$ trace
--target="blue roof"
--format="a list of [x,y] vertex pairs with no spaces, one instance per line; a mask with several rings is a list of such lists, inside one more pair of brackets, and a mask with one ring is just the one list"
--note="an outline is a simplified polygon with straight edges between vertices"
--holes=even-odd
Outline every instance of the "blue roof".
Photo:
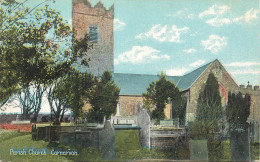
[[[159,75],[139,74],[116,73],[115,73],[113,75],[114,82],[120,87],[120,95],[142,95],[142,93],[146,92],[149,85],[152,81],[156,81],[159,80],[160,76]],[[183,91],[189,89],[191,86],[209,65],[211,62],[193,71],[182,76],[167,76],[168,79],[172,81]]]
[[183,91],[184,91],[190,88],[191,86],[204,71],[211,63],[211,62],[205,65],[200,67],[201,68],[196,69],[193,71],[182,76],[181,75],[181,80],[179,82],[177,86]]
[[[154,81],[159,80],[160,76],[158,75],[137,74],[116,73],[114,73],[113,77],[114,81],[120,88],[120,95],[141,95],[142,93],[147,91],[147,88],[152,81]],[[175,83],[176,83],[179,81],[180,77],[178,75],[177,77],[173,76],[169,77],[168,76],[166,77]]]

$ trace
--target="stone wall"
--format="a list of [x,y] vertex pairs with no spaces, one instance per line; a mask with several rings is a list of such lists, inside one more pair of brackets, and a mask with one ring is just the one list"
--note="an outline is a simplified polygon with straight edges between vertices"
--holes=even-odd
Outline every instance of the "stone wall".
[[142,96],[135,96],[131,95],[125,96],[127,95],[121,96],[123,95],[119,96],[120,108],[120,115],[123,116],[130,116],[137,115],[138,111],[138,105],[142,104],[143,100]]
[[249,119],[251,119],[258,122],[259,124],[260,122],[260,93],[259,86],[256,86],[252,87],[252,85],[247,85],[247,87],[246,87],[242,85],[241,85],[237,91],[236,92],[236,93],[241,92],[243,95],[248,94],[249,94],[251,98],[251,102],[250,113]]
[[[128,95],[122,95],[119,97],[120,107],[120,115],[123,116],[130,116],[137,115],[138,113],[138,105],[142,105],[143,101],[143,97],[142,96]],[[172,118],[171,112],[172,114],[171,107],[171,103],[168,103],[165,108],[164,111],[167,120]]]
[[236,93],[241,92],[243,95],[248,94],[250,95],[251,99],[250,113],[249,120],[252,125],[253,123],[253,125],[252,129],[250,133],[251,133],[254,141],[259,141],[260,137],[260,131],[259,133],[260,127],[260,93],[259,86],[255,86],[253,87],[252,85],[248,85],[245,87],[244,85],[240,85],[239,89],[236,92]]
[[166,149],[173,148],[177,147],[179,142],[183,139],[185,134],[185,130],[183,128],[175,129],[177,128],[167,129],[160,129],[153,128],[150,132],[150,140],[151,148],[155,148]]
[[[87,53],[88,57],[92,60],[89,63],[89,68],[87,68],[87,71],[92,73],[95,75],[101,75],[106,70],[114,71],[114,48],[113,50],[114,44],[113,24],[114,16],[114,6],[112,6],[107,10],[101,2],[98,2],[93,8],[88,0],[73,0],[73,27],[76,31],[76,38],[80,38],[84,37],[86,33],[89,33],[89,27],[94,26],[98,28],[98,39],[97,43],[94,43],[93,49],[90,49]],[[80,64],[78,67],[80,68]]]
[[188,97],[186,113],[186,122],[195,120],[196,109],[197,107],[197,102],[199,95],[200,92],[204,89],[208,76],[211,72],[217,77],[220,87],[220,94],[222,99],[222,103],[223,107],[225,107],[227,102],[226,95],[227,95],[229,91],[234,92],[238,89],[238,85],[227,71],[221,64],[218,60],[216,60],[210,64],[201,75],[193,84],[189,90],[184,94]]

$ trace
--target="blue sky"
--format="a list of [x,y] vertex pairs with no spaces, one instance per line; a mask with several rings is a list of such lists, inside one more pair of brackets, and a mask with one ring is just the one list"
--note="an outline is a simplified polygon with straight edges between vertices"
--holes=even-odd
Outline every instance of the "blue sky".
[[[216,1],[200,0],[107,0],[102,2],[108,9],[113,3],[115,7],[114,34],[114,46],[115,72],[126,73],[155,74],[162,71],[169,75],[182,75],[200,66],[216,59],[220,60],[231,74],[238,84],[247,84],[247,80],[254,85],[259,85],[260,75],[260,12],[258,0],[218,0]],[[56,4],[51,4],[52,7],[60,10],[64,18],[71,22],[71,0],[56,0]],[[99,0],[91,0],[93,7]]]
[[[203,65],[218,58],[231,74],[238,84],[247,84],[247,81],[254,85],[260,85],[260,9],[258,0],[165,0],[107,0],[103,2],[108,9],[113,3],[115,7],[114,34],[114,46],[115,72],[126,73],[153,74],[163,71],[168,75],[182,75]],[[72,4],[71,0],[57,0],[54,4],[50,3],[51,7],[61,11],[62,16],[71,24]],[[48,102],[44,101],[44,109],[40,112],[49,112]],[[40,0],[30,2],[30,5],[37,4]],[[93,7],[99,0],[92,0]]]

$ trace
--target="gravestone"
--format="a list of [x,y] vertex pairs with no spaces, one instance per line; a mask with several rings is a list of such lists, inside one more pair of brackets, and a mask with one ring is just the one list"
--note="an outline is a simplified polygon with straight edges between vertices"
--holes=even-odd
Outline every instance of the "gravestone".
[[230,141],[231,145],[232,159],[232,161],[250,161],[249,152],[249,145],[248,133],[246,129],[245,128],[240,130],[239,129],[231,131]]
[[147,109],[143,108],[141,108],[140,107],[139,112],[137,116],[137,123],[140,128],[141,128],[140,131],[140,138],[141,146],[146,148],[150,149],[150,115],[148,113]]
[[100,131],[100,143],[102,150],[102,156],[103,160],[116,160],[116,156],[115,143],[115,131],[113,127],[109,121],[105,121],[104,127],[102,131]]
[[208,159],[208,153],[207,144],[207,140],[190,140],[190,160],[200,160],[207,161]]

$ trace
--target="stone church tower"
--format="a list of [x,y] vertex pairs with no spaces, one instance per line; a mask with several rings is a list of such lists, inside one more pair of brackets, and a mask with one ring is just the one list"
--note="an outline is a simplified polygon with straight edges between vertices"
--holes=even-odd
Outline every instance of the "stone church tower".
[[90,49],[87,53],[87,57],[89,57],[91,61],[89,62],[89,66],[86,70],[97,76],[102,75],[105,70],[110,70],[113,74],[114,68],[114,36],[113,31],[114,11],[114,7],[113,5],[108,9],[105,8],[103,4],[99,1],[93,8],[91,4],[88,0],[73,0],[73,27],[77,33],[76,38],[80,38],[84,37],[87,32],[90,38],[90,44],[93,44],[93,49]]

